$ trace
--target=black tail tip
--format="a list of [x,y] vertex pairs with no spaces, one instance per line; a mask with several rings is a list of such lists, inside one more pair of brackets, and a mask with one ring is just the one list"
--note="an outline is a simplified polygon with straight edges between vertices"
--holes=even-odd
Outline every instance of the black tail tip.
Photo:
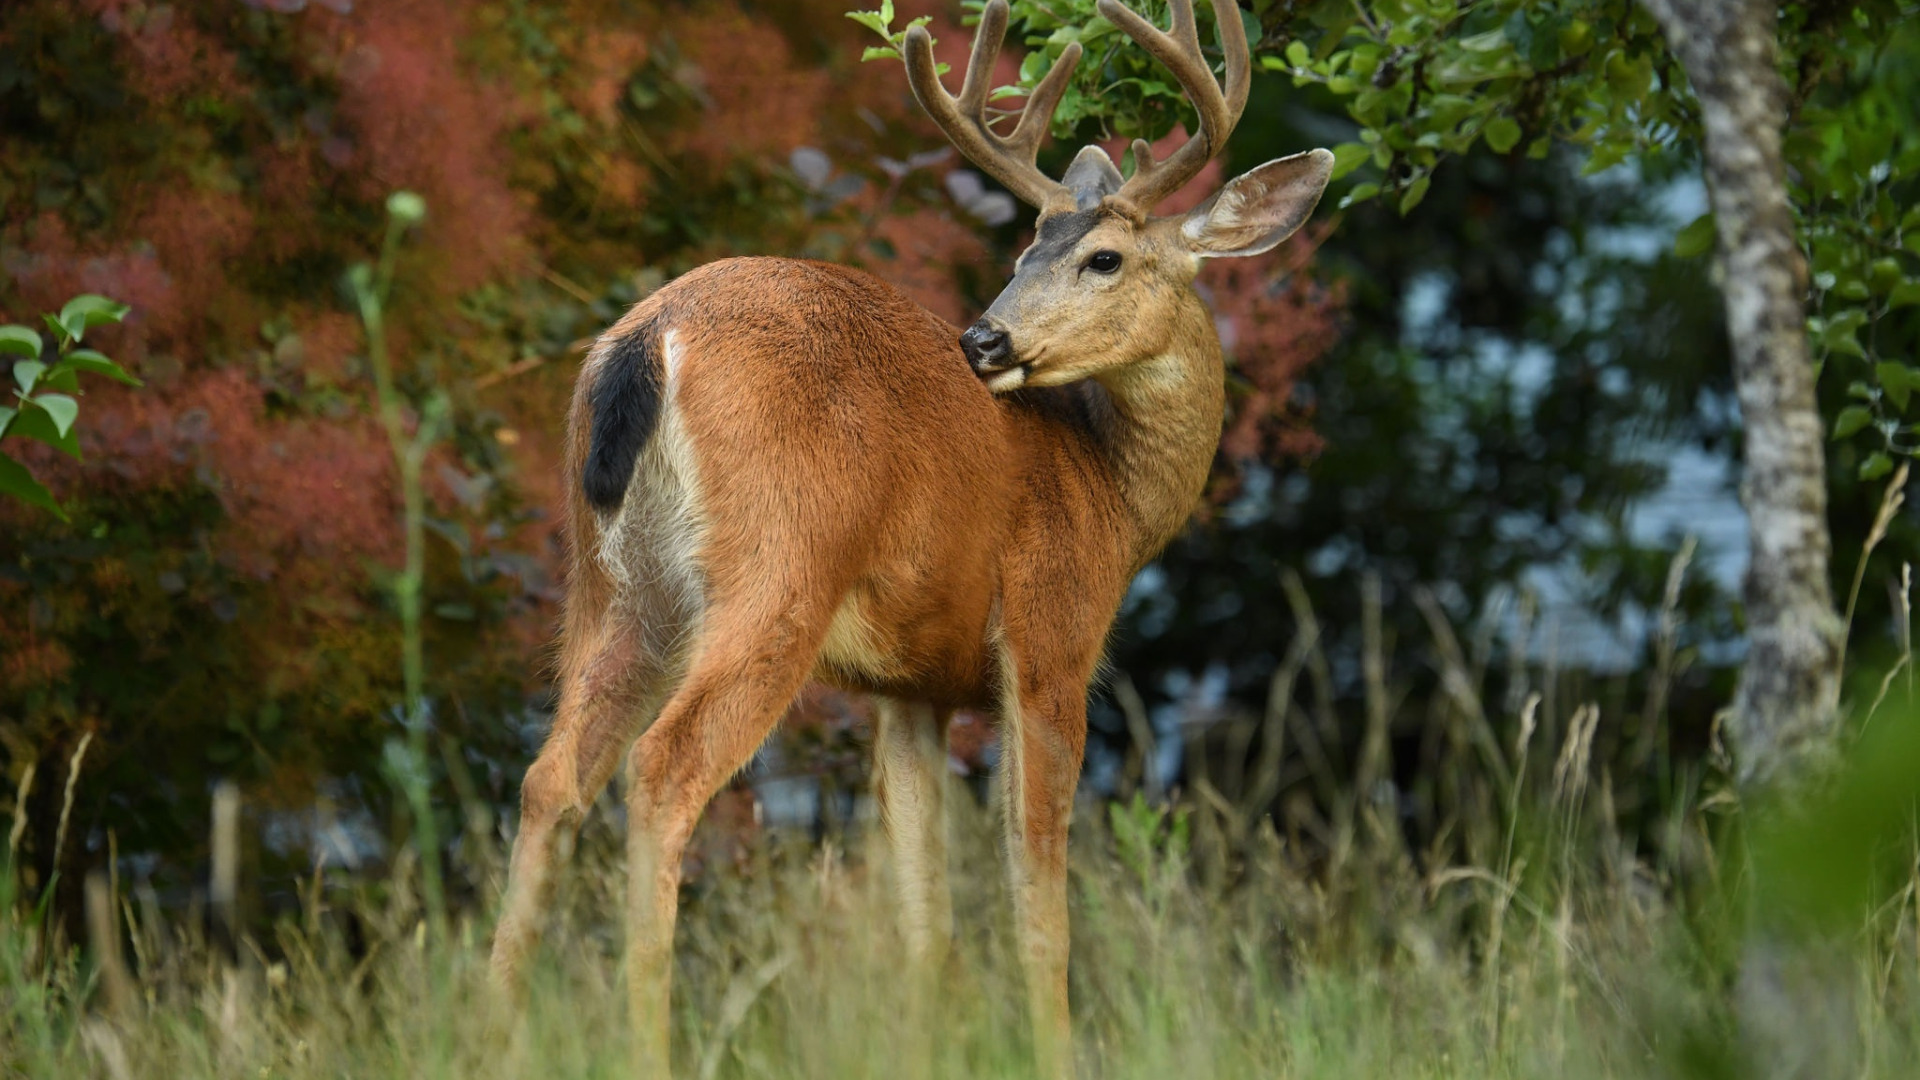
[[590,456],[583,470],[582,482],[585,495],[590,505],[601,511],[615,511],[622,505],[626,489],[631,477],[631,465],[624,471],[600,454]]
[[606,513],[621,507],[639,456],[656,426],[660,407],[660,376],[652,325],[642,325],[611,345],[589,395],[592,426],[589,451],[582,471],[582,485],[589,504]]

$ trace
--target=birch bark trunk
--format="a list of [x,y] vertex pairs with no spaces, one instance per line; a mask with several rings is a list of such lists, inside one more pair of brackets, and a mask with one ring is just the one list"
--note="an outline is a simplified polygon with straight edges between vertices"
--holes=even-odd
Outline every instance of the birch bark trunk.
[[1749,647],[1728,725],[1741,787],[1753,793],[1821,770],[1834,751],[1842,630],[1830,590],[1823,428],[1816,404],[1805,326],[1805,265],[1796,244],[1780,149],[1788,94],[1777,69],[1777,6],[1767,0],[1642,0],[1661,25],[1698,98],[1703,119],[1705,172],[1715,219],[1736,386],[1744,428],[1744,472],[1741,495],[1750,519],[1751,557],[1744,588]]
[[[1749,645],[1728,727],[1740,786],[1751,804],[1791,813],[1806,785],[1827,772],[1836,753],[1837,703],[1843,633],[1830,590],[1823,427],[1817,408],[1805,327],[1806,269],[1795,240],[1781,149],[1788,97],[1777,66],[1777,5],[1771,0],[1641,0],[1661,26],[1698,99],[1703,123],[1705,173],[1716,224],[1722,283],[1744,432],[1742,500],[1750,517],[1751,558],[1744,589]],[[1791,917],[1758,906],[1750,912],[1735,997],[1745,1059],[1762,1076],[1800,1080],[1853,1074],[1856,994],[1847,942],[1825,929],[1795,924]]]

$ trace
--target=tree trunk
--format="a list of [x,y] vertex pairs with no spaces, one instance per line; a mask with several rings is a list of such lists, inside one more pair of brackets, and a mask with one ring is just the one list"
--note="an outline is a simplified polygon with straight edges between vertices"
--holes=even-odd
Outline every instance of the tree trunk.
[[[1836,749],[1838,682],[1843,636],[1830,591],[1823,435],[1804,325],[1806,277],[1786,193],[1781,144],[1788,95],[1777,68],[1777,5],[1769,0],[1641,0],[1659,22],[1699,101],[1704,130],[1705,172],[1715,219],[1736,387],[1745,431],[1742,499],[1750,518],[1751,557],[1744,588],[1749,646],[1728,727],[1740,785],[1752,805],[1792,814],[1800,789],[1827,771]],[[1750,909],[1734,1003],[1740,1030],[1738,1053],[1756,1074],[1783,1080],[1851,1075],[1854,1071],[1856,985],[1846,935],[1758,903]]]
[[1823,437],[1804,325],[1805,266],[1795,241],[1780,149],[1788,94],[1777,70],[1776,5],[1766,0],[1642,0],[1660,23],[1699,100],[1704,129],[1705,172],[1716,223],[1736,387],[1744,426],[1743,502],[1750,517],[1751,557],[1745,584],[1748,648],[1729,726],[1741,787],[1751,793],[1821,770],[1834,751],[1842,628],[1830,592]]

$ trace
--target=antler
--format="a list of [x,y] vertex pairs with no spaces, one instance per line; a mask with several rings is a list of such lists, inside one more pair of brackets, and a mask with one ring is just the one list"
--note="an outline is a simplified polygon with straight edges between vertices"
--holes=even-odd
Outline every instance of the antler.
[[1192,0],[1171,0],[1172,33],[1163,32],[1118,0],[1097,0],[1096,10],[1159,60],[1176,78],[1199,114],[1199,131],[1164,161],[1155,162],[1148,142],[1136,139],[1132,145],[1137,169],[1116,194],[1145,212],[1196,176],[1214,156],[1222,151],[1245,106],[1250,88],[1250,55],[1237,4],[1230,0],[1212,0],[1225,56],[1225,87],[1223,92],[1200,48]]
[[1071,197],[1064,185],[1047,177],[1036,165],[1037,150],[1081,54],[1081,45],[1071,42],[1030,96],[1011,135],[1002,137],[991,129],[984,114],[993,68],[1003,42],[1008,16],[1007,0],[989,0],[983,11],[972,48],[963,86],[957,99],[946,92],[939,79],[932,55],[932,40],[924,27],[916,26],[907,31],[904,55],[911,85],[917,99],[951,141],[968,158],[1022,200],[1038,208],[1055,199]]

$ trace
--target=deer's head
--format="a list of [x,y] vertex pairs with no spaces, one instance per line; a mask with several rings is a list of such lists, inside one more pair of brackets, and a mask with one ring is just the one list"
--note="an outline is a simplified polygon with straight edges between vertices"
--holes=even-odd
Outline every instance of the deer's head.
[[936,73],[929,35],[918,26],[907,33],[905,59],[915,96],[964,155],[1039,212],[1035,241],[1017,260],[1014,277],[982,317],[963,333],[960,344],[975,372],[996,392],[1032,385],[1057,385],[1118,370],[1165,353],[1203,259],[1264,253],[1291,235],[1310,215],[1331,175],[1332,154],[1315,150],[1268,162],[1225,184],[1212,198],[1186,214],[1156,217],[1152,208],[1195,176],[1222,150],[1245,105],[1249,88],[1249,52],[1236,6],[1218,20],[1225,59],[1225,88],[1216,82],[1198,43],[1192,0],[1172,0],[1172,31],[1164,33],[1117,0],[1098,0],[1098,11],[1167,67],[1199,111],[1199,131],[1167,159],[1156,162],[1146,141],[1134,142],[1135,174],[1126,179],[1102,148],[1085,146],[1058,182],[1035,165],[1037,150],[1082,50],[1070,44],[1033,92],[1010,135],[990,129],[984,111],[1008,16],[1006,0],[990,0],[982,13],[960,96],[948,95]]

